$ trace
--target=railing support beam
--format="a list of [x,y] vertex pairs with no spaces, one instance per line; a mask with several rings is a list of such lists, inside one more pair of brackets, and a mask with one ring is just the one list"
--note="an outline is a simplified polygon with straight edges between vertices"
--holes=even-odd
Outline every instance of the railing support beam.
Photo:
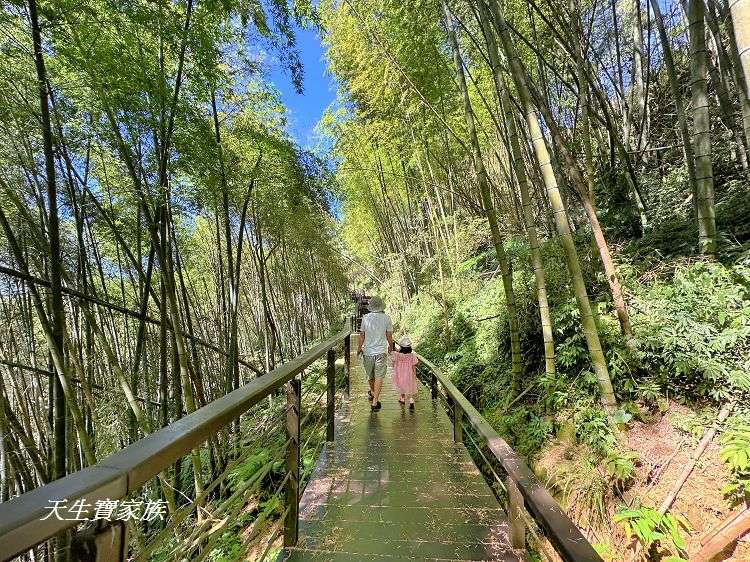
[[286,466],[288,477],[285,492],[285,500],[286,514],[284,526],[284,546],[288,547],[296,545],[298,538],[299,508],[299,481],[300,441],[300,416],[301,382],[298,378],[293,378],[286,384],[286,427],[289,443],[287,450]]
[[463,443],[463,412],[461,408],[458,403],[454,401],[452,406],[453,412],[454,432],[454,443]]
[[75,535],[72,540],[70,558],[72,562],[125,562],[128,558],[127,547],[128,543],[127,522],[118,520],[99,527],[91,527]]
[[514,549],[525,549],[525,536],[526,530],[524,521],[522,516],[524,508],[524,502],[523,497],[515,481],[510,477],[506,477],[505,484],[508,496],[508,518],[510,526],[510,534],[511,544]]
[[344,356],[344,364],[345,390],[346,398],[348,399],[350,395],[350,380],[351,358],[351,335],[347,335],[344,340],[343,350]]
[[327,366],[326,370],[327,388],[326,417],[326,441],[330,442],[334,442],[334,429],[335,407],[335,350],[329,349],[327,353]]

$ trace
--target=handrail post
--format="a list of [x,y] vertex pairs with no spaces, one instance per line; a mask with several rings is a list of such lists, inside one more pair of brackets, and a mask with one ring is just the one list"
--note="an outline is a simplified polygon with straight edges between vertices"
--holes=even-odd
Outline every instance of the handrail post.
[[345,388],[345,392],[347,399],[350,395],[350,380],[351,358],[351,333],[345,337],[344,342],[343,350],[344,356],[344,366]]
[[508,516],[510,527],[510,534],[511,544],[514,549],[525,549],[525,535],[526,531],[524,522],[522,516],[524,505],[523,497],[516,483],[510,476],[506,476],[505,483],[508,496]]
[[119,520],[104,525],[88,528],[73,536],[70,555],[71,562],[123,562],[128,559],[128,529],[127,522]]
[[284,528],[284,547],[295,546],[298,540],[299,506],[299,476],[300,446],[300,422],[301,380],[295,377],[286,384],[286,427],[289,443],[287,450],[286,467],[289,479],[286,485],[285,494],[286,514]]
[[431,395],[431,399],[433,400],[437,399],[438,395],[437,377],[435,373],[430,369],[430,381]]
[[327,366],[326,370],[327,388],[326,417],[327,424],[326,433],[326,441],[330,442],[334,442],[334,428],[335,406],[335,350],[332,348],[327,351]]
[[463,411],[457,401],[453,401],[452,409],[453,411],[454,433],[454,443],[463,443]]

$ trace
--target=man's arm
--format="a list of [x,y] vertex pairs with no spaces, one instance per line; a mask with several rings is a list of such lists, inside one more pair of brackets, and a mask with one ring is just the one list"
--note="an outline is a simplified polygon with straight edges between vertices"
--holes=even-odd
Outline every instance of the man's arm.
[[388,350],[389,354],[394,348],[393,337],[392,338],[393,332],[391,331],[386,331],[386,338],[388,342],[389,345]]
[[361,354],[363,351],[363,347],[365,342],[366,336],[366,332],[368,324],[368,316],[366,313],[362,318],[360,325],[359,332],[359,343],[357,355]]

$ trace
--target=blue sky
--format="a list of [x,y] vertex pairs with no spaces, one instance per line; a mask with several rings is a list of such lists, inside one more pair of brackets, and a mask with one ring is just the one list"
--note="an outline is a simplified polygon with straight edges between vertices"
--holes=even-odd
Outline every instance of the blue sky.
[[295,92],[289,74],[278,65],[274,67],[269,77],[281,94],[282,100],[289,112],[289,132],[300,146],[306,149],[312,149],[317,143],[314,128],[326,109],[336,98],[336,88],[333,77],[326,75],[326,64],[323,47],[316,31],[298,28],[296,32],[297,46],[299,50],[304,70],[304,92],[300,95]]

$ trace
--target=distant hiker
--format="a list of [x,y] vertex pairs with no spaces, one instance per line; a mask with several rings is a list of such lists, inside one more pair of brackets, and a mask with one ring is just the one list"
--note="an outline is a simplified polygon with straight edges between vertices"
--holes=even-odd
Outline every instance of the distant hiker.
[[405,406],[407,398],[409,402],[409,409],[413,411],[415,407],[413,398],[417,391],[416,366],[418,362],[418,358],[412,351],[412,342],[410,338],[405,335],[398,342],[399,349],[391,355],[393,366],[393,383],[395,387],[400,393],[399,403]]
[[372,402],[371,407],[372,411],[378,411],[382,407],[379,398],[387,368],[388,355],[393,346],[392,332],[393,326],[391,318],[384,312],[385,306],[383,299],[374,295],[369,301],[368,306],[369,313],[365,314],[361,321],[359,348],[358,352],[363,354],[363,366],[369,382],[370,390],[368,394]]

